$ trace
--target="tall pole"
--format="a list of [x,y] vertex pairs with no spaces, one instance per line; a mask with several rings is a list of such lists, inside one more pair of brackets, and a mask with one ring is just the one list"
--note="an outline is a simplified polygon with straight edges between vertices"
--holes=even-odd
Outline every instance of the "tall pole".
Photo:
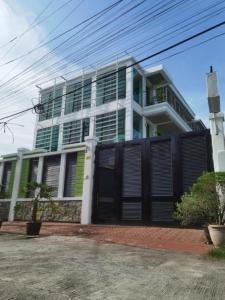
[[210,129],[212,141],[213,157],[214,165],[214,169],[216,172],[221,171],[225,171],[225,149],[224,132],[224,128],[223,124],[224,120],[224,113],[220,111],[220,98],[218,88],[217,77],[217,73],[213,71],[212,65],[210,71],[207,75],[208,102],[209,112]]

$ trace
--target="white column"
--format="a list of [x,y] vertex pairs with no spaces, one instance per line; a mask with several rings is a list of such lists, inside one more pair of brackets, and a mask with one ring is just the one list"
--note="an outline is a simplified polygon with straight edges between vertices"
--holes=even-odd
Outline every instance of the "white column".
[[[93,82],[92,84],[91,101],[91,106],[90,121],[89,132],[89,136],[94,136],[95,134],[95,119],[94,112],[96,105],[96,82]],[[92,81],[95,81],[97,78],[97,76],[93,76],[92,79]]]
[[224,128],[223,124],[224,120],[224,114],[221,112],[217,113],[210,113],[209,118],[210,123],[210,127],[212,143],[213,154],[214,168],[215,171],[225,171],[225,151],[224,132]]
[[21,175],[22,161],[22,152],[19,152],[18,150],[18,156],[17,158],[15,171],[13,187],[12,192],[10,204],[9,214],[8,219],[10,221],[14,221],[14,209],[16,204],[18,192],[19,190],[20,179]]
[[225,149],[224,132],[224,128],[223,124],[224,120],[224,114],[220,110],[220,99],[217,82],[217,73],[213,71],[212,66],[210,69],[210,73],[207,74],[208,99],[209,110],[210,112],[209,117],[210,125],[210,129],[212,141],[213,156],[214,168],[215,171],[225,171]]
[[92,208],[92,200],[93,184],[94,170],[95,150],[97,143],[97,141],[95,137],[93,137],[89,136],[85,138],[86,144],[85,159],[84,170],[84,174],[83,195],[82,205],[81,216],[81,224],[90,224],[91,222]]
[[66,164],[66,154],[64,153],[62,154],[61,155],[60,168],[59,175],[59,179],[58,194],[58,198],[62,198],[64,193],[65,174]]
[[125,124],[125,140],[132,140],[133,138],[133,68],[131,67],[132,68],[128,68],[126,74],[126,105]]
[[1,162],[0,163],[0,187],[2,185],[2,181],[3,173],[4,165],[3,161]]
[[58,150],[62,150],[63,138],[63,123],[62,121],[65,114],[65,112],[66,98],[65,93],[66,95],[67,85],[66,82],[63,88],[63,91],[62,92],[64,96],[62,96],[62,101],[61,114],[59,118],[58,118],[60,121],[59,125],[59,129],[58,146]]
[[44,157],[42,156],[40,157],[39,158],[38,166],[37,177],[37,182],[40,183],[42,182],[43,166],[44,166]]

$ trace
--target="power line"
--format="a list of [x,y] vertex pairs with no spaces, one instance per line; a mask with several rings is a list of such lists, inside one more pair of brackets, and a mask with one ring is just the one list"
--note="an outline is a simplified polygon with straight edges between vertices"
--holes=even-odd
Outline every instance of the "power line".
[[[94,15],[75,25],[69,29],[60,34],[46,42],[36,47],[22,55],[19,56],[5,63],[0,65],[1,68],[3,66],[9,64],[28,55],[29,55],[35,51],[48,44],[54,41],[70,32],[84,24],[101,14],[109,9],[113,8],[115,6],[124,1],[125,0],[120,0],[100,11]],[[71,1],[73,0],[68,0]]]
[[[26,68],[23,72],[20,73],[15,76],[14,77],[14,78],[23,73],[24,71],[28,72],[26,71],[31,68],[31,66],[32,66],[36,64],[38,62],[35,62],[35,63],[31,65],[30,67]],[[13,78],[11,78],[11,79],[3,84],[1,85],[3,86],[8,82],[12,80]],[[166,11],[164,9],[160,14]],[[165,3],[164,5],[161,7],[165,7]],[[168,10],[170,8],[172,8],[170,7],[168,8],[166,9]],[[184,1],[183,0],[181,1],[180,2],[180,3]],[[37,61],[41,61],[41,59],[40,59]],[[61,59],[61,61],[63,60],[65,59]],[[50,67],[45,68],[47,69]],[[172,1],[171,1],[169,2],[174,2]],[[69,56],[65,57],[68,58],[68,57]],[[157,16],[156,14],[155,16]],[[177,3],[176,4],[177,6]]]
[[[166,52],[183,44],[209,32],[224,25],[225,25],[225,21],[224,21],[217,24],[197,33],[172,45],[161,50],[155,53],[137,61],[127,66],[124,66],[123,69],[127,69],[132,67],[143,62],[161,54]],[[116,74],[120,71],[118,70],[116,71],[110,72],[110,73],[100,77],[90,83],[85,84],[78,88],[67,93],[63,94],[60,96],[56,97],[50,101],[49,102],[49,103],[55,101],[55,100],[67,95],[71,94],[75,91],[81,90],[83,88],[92,84]],[[0,121],[4,119],[11,118],[31,110],[35,109],[39,109],[41,104],[38,104],[30,108],[28,108],[19,112],[15,113],[3,118],[0,118]]]
[[33,28],[35,24],[38,20],[45,12],[51,5],[55,0],[51,0],[53,1],[49,1],[49,2],[44,8],[36,17],[33,22],[29,25],[27,29],[26,29],[20,34],[16,36],[9,41],[5,43],[6,44],[0,46],[0,49],[4,48],[4,47],[13,42],[16,41],[24,35]]
[[[154,40],[151,40],[151,42],[154,42]],[[173,31],[172,33],[176,31],[177,30]],[[184,27],[184,26],[183,25],[183,27]],[[186,31],[186,30],[185,29],[185,31]],[[183,30],[183,32],[184,32],[184,31]],[[157,39],[156,38],[156,40],[157,40]],[[153,46],[153,48],[154,48],[154,47]]]

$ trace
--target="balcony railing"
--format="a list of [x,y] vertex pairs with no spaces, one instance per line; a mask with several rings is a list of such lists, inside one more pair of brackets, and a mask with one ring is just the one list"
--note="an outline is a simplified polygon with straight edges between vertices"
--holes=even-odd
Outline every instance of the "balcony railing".
[[146,94],[146,105],[153,105],[158,104],[164,102],[168,102],[184,121],[188,123],[192,121],[193,117],[192,116],[181,102],[174,93],[169,86],[164,86],[154,89],[148,90]]

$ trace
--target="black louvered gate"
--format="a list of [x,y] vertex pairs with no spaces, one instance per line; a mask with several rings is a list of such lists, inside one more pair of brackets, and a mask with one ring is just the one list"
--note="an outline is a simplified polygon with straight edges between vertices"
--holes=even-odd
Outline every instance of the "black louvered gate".
[[157,137],[138,140],[107,145],[98,145],[96,151],[94,184],[93,219],[93,223],[120,223],[124,222],[149,224],[154,223],[174,223],[173,216],[176,202],[180,200],[181,196],[196,180],[204,171],[209,171],[213,170],[210,132],[206,130],[199,132],[192,132],[166,137]]

